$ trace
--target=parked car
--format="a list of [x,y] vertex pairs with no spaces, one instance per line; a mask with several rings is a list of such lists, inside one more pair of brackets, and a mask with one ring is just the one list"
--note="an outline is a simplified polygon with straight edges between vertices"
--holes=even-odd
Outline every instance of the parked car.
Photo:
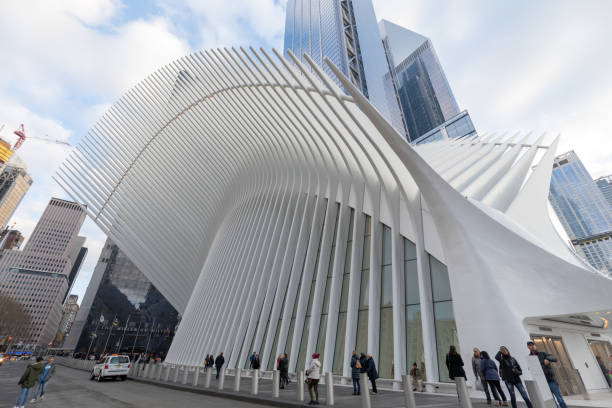
[[102,357],[94,366],[91,372],[90,381],[95,379],[99,382],[106,378],[111,378],[123,380],[127,379],[128,372],[131,366],[130,358],[126,355],[112,355],[110,356]]

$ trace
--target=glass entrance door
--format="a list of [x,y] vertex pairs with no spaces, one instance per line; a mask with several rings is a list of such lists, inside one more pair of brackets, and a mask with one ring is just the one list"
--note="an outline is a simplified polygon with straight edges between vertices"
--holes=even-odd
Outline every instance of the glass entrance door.
[[593,340],[588,340],[588,342],[600,368],[601,368],[602,374],[606,380],[608,386],[612,386],[611,381],[609,374],[612,369],[612,360],[609,359],[612,354],[612,346],[609,341]]
[[586,392],[583,382],[579,373],[573,366],[564,345],[561,337],[550,336],[532,335],[532,339],[535,343],[538,350],[551,354],[557,358],[557,362],[551,364],[562,395],[569,395],[582,394]]

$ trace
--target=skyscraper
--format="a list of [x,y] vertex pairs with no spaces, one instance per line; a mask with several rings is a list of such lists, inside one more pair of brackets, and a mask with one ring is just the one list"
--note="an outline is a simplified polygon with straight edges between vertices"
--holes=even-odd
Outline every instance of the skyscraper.
[[324,61],[327,56],[361,91],[385,117],[391,119],[394,112],[398,112],[396,105],[389,106],[384,88],[383,79],[388,69],[371,1],[333,0],[289,0],[287,6],[284,46],[285,55],[289,49],[303,62],[307,64],[303,56],[305,52],[328,74],[334,78]]
[[68,287],[68,277],[74,261],[70,257],[73,245],[78,241],[77,235],[84,221],[85,213],[78,204],[60,199],[52,198],[42,215],[24,249],[4,251],[3,256],[0,260],[0,291],[25,307],[30,316],[29,333],[21,340],[24,344],[37,345],[46,345],[54,339],[62,315],[62,303]]
[[612,175],[607,175],[609,176],[604,176],[599,178],[594,181],[612,208]]
[[69,295],[63,306],[62,311],[62,317],[59,326],[55,341],[56,345],[62,344],[65,338],[66,334],[70,331],[75,318],[77,314],[79,309],[78,300],[78,295]]
[[417,33],[383,19],[379,24],[379,28],[389,67],[385,75],[385,87],[388,100],[397,99],[406,133],[410,141],[414,141],[421,136],[449,120],[460,114],[459,108],[430,39]]
[[70,258],[72,263],[68,277],[68,286],[69,288],[64,299],[65,303],[70,294],[75,280],[79,272],[88,251],[87,247],[83,246],[86,240],[86,237],[79,236],[75,242],[73,246],[70,254]]
[[107,239],[82,302],[81,307],[70,332],[66,337],[64,348],[80,352],[100,353],[105,350],[115,352],[146,351],[156,353],[165,353],[170,345],[179,316],[176,311],[134,264],[111,240]]
[[25,164],[15,155],[13,155],[0,174],[0,229],[6,225],[24,196],[32,184],[33,180],[27,172]]
[[550,189],[550,200],[551,204],[577,251],[595,268],[605,272],[612,272],[612,208],[574,151],[571,151],[557,157],[553,165],[553,171]]

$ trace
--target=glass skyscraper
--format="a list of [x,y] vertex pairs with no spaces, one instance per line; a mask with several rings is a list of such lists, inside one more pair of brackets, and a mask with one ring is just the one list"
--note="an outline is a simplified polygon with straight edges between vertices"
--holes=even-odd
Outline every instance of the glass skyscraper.
[[387,100],[391,103],[395,99],[401,111],[401,119],[404,123],[393,123],[396,128],[402,126],[411,142],[460,114],[459,108],[432,44],[428,38],[383,19],[379,24],[379,28],[386,55],[388,66],[384,79]]
[[365,0],[356,1],[346,0],[289,0],[287,4],[284,44],[285,55],[289,49],[303,62],[308,66],[303,56],[306,52],[331,78],[335,77],[323,60],[327,56],[361,91],[385,117],[395,124],[392,115],[399,112],[396,103],[390,107],[385,92],[383,80],[388,69],[372,3]]
[[612,208],[574,151],[570,151],[556,158],[554,163],[550,189],[550,200],[551,204],[577,251],[584,256],[593,267],[604,272],[612,272]]
[[595,180],[596,184],[612,208],[612,175],[608,175],[608,176],[601,177]]

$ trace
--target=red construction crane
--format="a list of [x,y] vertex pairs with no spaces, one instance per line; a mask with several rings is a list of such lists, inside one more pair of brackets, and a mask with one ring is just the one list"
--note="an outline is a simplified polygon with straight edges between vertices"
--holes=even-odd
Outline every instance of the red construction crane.
[[[14,131],[14,134],[18,136],[18,139],[13,146],[12,151],[16,151],[21,147],[25,140],[26,136],[23,123],[21,124],[18,129]],[[58,140],[49,138],[33,137],[28,137],[31,139],[45,141],[51,143],[59,144],[69,146],[71,146],[71,144],[65,141]]]

